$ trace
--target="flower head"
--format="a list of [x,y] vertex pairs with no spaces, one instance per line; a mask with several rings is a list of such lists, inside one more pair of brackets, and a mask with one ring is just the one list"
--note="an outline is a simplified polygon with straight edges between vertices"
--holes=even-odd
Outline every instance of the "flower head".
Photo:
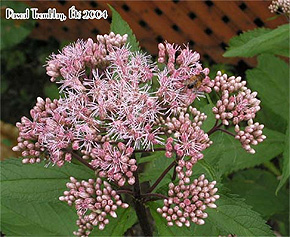
[[118,217],[117,216],[116,211],[118,207],[127,208],[130,206],[126,203],[123,203],[120,197],[115,190],[113,190],[110,184],[105,181],[104,182],[99,178],[95,179],[97,180],[89,179],[88,181],[84,181],[79,182],[73,177],[71,177],[69,182],[66,185],[69,190],[64,192],[64,196],[60,196],[58,200],[67,202],[70,206],[74,205],[77,211],[77,214],[79,218],[76,223],[79,227],[79,229],[73,233],[77,236],[89,235],[94,226],[98,226],[100,230],[104,229],[109,222],[108,215],[114,218]]
[[285,14],[289,16],[290,14],[290,4],[289,0],[273,0],[271,4],[269,6],[270,11],[273,13]]
[[204,219],[208,216],[205,211],[207,207],[212,208],[217,208],[215,201],[220,197],[215,193],[219,190],[215,187],[216,181],[209,182],[202,174],[198,179],[196,179],[189,185],[187,185],[181,180],[177,186],[172,183],[169,184],[168,199],[164,199],[164,205],[162,208],[158,208],[157,211],[166,219],[169,226],[177,225],[179,227],[185,226],[189,227],[192,222],[196,224],[201,225],[205,223]]

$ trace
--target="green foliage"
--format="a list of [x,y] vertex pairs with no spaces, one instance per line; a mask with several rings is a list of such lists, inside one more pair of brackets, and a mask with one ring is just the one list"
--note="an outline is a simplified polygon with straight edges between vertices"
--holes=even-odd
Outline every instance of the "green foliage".
[[7,198],[3,197],[1,201],[1,231],[7,235],[22,236],[66,236],[71,235],[76,228],[75,222],[77,218],[76,212],[70,207],[64,203],[59,202],[59,203],[48,202],[44,203],[33,202],[29,202],[14,198]]
[[254,90],[258,92],[259,97],[266,109],[269,108],[275,113],[281,116],[284,120],[288,121],[289,113],[289,66],[282,60],[272,55],[268,54],[263,54],[258,57],[258,67],[247,71],[246,73],[247,79],[251,87]]
[[152,215],[157,225],[155,225],[158,236],[213,236],[233,234],[244,236],[273,236],[273,234],[258,213],[252,210],[251,207],[244,203],[244,200],[236,196],[225,193],[221,195],[220,199],[217,201],[218,207],[217,209],[211,209],[209,208],[205,211],[209,213],[209,217],[205,220],[206,224],[202,226],[198,226],[193,223],[190,228],[184,227],[180,228],[176,226],[168,227],[167,222],[156,210],[157,208],[162,206],[162,202],[158,203],[152,203],[148,204]]
[[284,189],[282,193],[281,191],[278,196],[275,195],[275,191],[278,181],[276,177],[271,173],[265,170],[257,169],[249,169],[236,173],[225,185],[233,192],[244,198],[246,203],[251,206],[252,206],[254,210],[261,214],[264,218],[268,219],[272,216],[279,213],[287,212],[289,207],[287,194]]
[[44,88],[44,92],[45,96],[51,99],[59,99],[60,96],[59,91],[57,85],[53,83],[48,83],[50,84],[46,84]]
[[209,216],[207,220],[211,223],[216,227],[224,231],[228,234],[234,234],[240,236],[274,236],[269,226],[265,224],[265,222],[258,213],[252,210],[251,207],[244,203],[244,200],[235,195],[220,192],[220,198],[217,202],[218,209],[207,209],[208,214]]
[[289,25],[285,24],[273,30],[269,29],[262,28],[258,28],[244,33],[238,36],[232,38],[229,43],[229,47],[223,56],[226,57],[252,57],[264,53],[268,53],[285,56],[289,57]]
[[56,166],[47,168],[45,168],[43,163],[31,165],[23,165],[20,159],[8,159],[1,163],[1,197],[9,199],[14,198],[20,199],[24,201],[31,202],[37,201],[38,203],[45,202],[59,202],[58,198],[66,188],[65,184],[69,181],[69,177],[73,176],[78,179],[88,179],[94,176],[94,173],[84,166],[72,164],[66,164],[60,168]]
[[[148,181],[152,185],[164,170],[173,162],[173,158],[167,158],[164,151],[160,151],[162,152],[154,152],[154,154],[149,157],[153,157],[151,162],[147,164],[146,164],[144,172],[140,174],[140,182],[143,182]],[[167,174],[157,187],[158,190],[158,188],[168,184],[171,180],[172,175],[172,171],[168,173]],[[141,160],[143,159],[145,158],[141,158]],[[145,159],[147,158],[146,156]]]
[[12,55],[8,58],[7,63],[7,70],[11,70],[14,69],[19,66],[25,63],[26,58],[23,52],[19,50],[16,50]]
[[203,235],[208,236],[213,235],[217,236],[221,232],[218,230],[213,226],[211,226],[211,224],[206,222],[205,226],[200,226],[192,224],[190,227],[183,227],[181,228],[175,225],[170,227],[167,224],[167,223],[166,219],[161,216],[157,211],[157,208],[162,206],[162,202],[158,202],[160,203],[149,203],[148,205],[150,209],[151,214],[153,217],[156,223],[155,224],[155,232],[156,236],[199,236]]
[[[44,168],[43,164],[23,165],[20,159],[9,159],[1,162],[1,224],[3,233],[10,235],[24,235],[45,236],[49,235],[56,236],[71,236],[73,231],[77,229],[75,222],[77,217],[74,207],[70,207],[65,203],[58,200],[58,197],[62,195],[63,191],[67,189],[65,185],[69,180],[70,175],[80,179],[88,179],[94,177],[94,173],[82,165],[68,164],[61,168],[56,167]],[[114,235],[118,236],[121,235],[136,222],[136,215],[130,207],[129,209],[121,209],[117,211],[118,219],[109,218],[111,225],[106,226],[105,231],[94,230],[93,235],[99,236],[102,235],[110,236]],[[122,226],[118,226],[117,223],[122,224]]]
[[232,137],[226,134],[219,132],[214,133],[211,137],[213,144],[207,149],[203,153],[206,161],[214,166],[220,177],[223,174],[229,174],[235,171],[255,166],[263,163],[272,159],[283,152],[285,135],[276,131],[270,130],[265,127],[264,132],[267,138],[264,142],[256,146],[255,147],[256,152],[254,155],[246,152],[241,146],[240,142],[236,140]]
[[[23,116],[30,117],[29,112],[31,108],[35,105],[37,96],[44,98],[46,97],[44,88],[47,83],[52,84],[49,80],[49,76],[46,75],[43,65],[45,63],[45,59],[54,49],[59,47],[59,43],[52,39],[48,42],[32,39],[28,37],[22,42],[8,49],[1,50],[1,65],[2,69],[1,73],[1,97],[3,106],[1,108],[1,120],[14,124]],[[48,92],[47,96],[52,96]]]
[[207,119],[203,122],[203,124],[201,128],[206,132],[207,132],[214,126],[215,122],[216,121],[215,116],[212,111],[213,105],[209,104],[206,105],[200,109],[200,111],[207,115]]
[[112,12],[112,18],[111,29],[110,27],[111,32],[117,33],[121,35],[128,34],[128,39],[127,41],[131,47],[131,51],[137,51],[141,48],[139,48],[139,44],[136,38],[127,22],[123,20],[123,19],[120,15],[113,7],[109,5],[110,8]]
[[96,227],[95,227],[90,236],[123,236],[126,231],[134,225],[137,221],[137,217],[135,211],[132,207],[130,207],[126,209],[120,208],[116,211],[118,217],[116,218],[109,218],[110,222],[109,225],[107,225],[103,231],[101,231]]
[[[22,41],[30,34],[34,27],[34,21],[30,19],[24,20],[18,20],[18,21],[1,17],[1,34],[0,49],[6,49],[11,47],[21,42]],[[24,3],[20,2],[4,1],[0,5],[6,9],[6,7],[12,8],[15,12],[25,12],[25,8],[29,6]]]
[[282,176],[276,191],[276,194],[288,180],[289,181],[290,170],[289,163],[289,124],[288,126],[286,135],[286,139],[284,147],[283,158]]

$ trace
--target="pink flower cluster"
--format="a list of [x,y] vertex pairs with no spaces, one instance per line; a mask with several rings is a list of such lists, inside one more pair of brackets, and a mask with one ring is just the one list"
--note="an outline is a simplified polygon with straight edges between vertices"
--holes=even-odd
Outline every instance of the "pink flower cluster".
[[59,113],[59,101],[55,100],[51,101],[48,97],[45,101],[39,97],[35,106],[30,112],[32,119],[32,121],[25,117],[22,117],[21,122],[16,124],[19,130],[18,145],[12,148],[15,151],[22,151],[22,156],[25,158],[21,161],[24,163],[39,163],[43,158],[48,159],[54,164],[61,166],[63,165],[64,161],[70,162],[71,158],[71,153],[64,151],[69,145],[73,138],[73,132],[70,128],[70,121],[66,120],[66,115]]
[[169,198],[164,200],[164,205],[162,208],[158,208],[157,211],[166,219],[169,226],[173,226],[175,224],[180,227],[185,226],[189,227],[192,222],[196,224],[201,225],[205,223],[203,219],[207,218],[208,214],[204,212],[207,207],[212,208],[216,208],[215,201],[220,197],[215,193],[219,190],[215,187],[216,181],[209,182],[202,174],[198,179],[194,179],[191,185],[186,185],[184,181],[180,180],[178,185],[175,185],[172,183],[169,184],[169,189],[168,194]]
[[[204,150],[212,144],[208,136],[201,128],[202,122],[208,117],[203,113],[199,112],[197,109],[190,106],[189,109],[190,114],[185,112],[187,109],[178,108],[177,116],[172,117],[167,117],[166,120],[161,120],[161,123],[166,126],[166,131],[169,135],[173,134],[173,137],[168,137],[165,145],[167,157],[172,157],[172,152],[176,152],[177,156],[181,158],[186,156],[195,157],[199,157],[200,160],[203,157],[201,153]],[[190,118],[192,115],[192,119]]]
[[229,125],[229,120],[232,120],[234,124],[238,124],[242,121],[247,121],[251,119],[255,118],[256,113],[260,110],[260,101],[256,97],[258,92],[251,92],[251,90],[245,87],[246,83],[245,81],[241,81],[241,77],[234,78],[234,76],[228,77],[226,74],[222,75],[221,72],[218,72],[215,81],[214,90],[221,93],[221,99],[217,101],[216,107],[213,108],[213,111],[216,115],[216,119],[220,119],[224,125]]
[[103,68],[107,66],[108,62],[107,58],[109,51],[113,49],[113,47],[119,47],[125,44],[127,40],[127,35],[122,36],[118,34],[116,36],[112,31],[109,35],[97,36],[97,40],[96,44],[90,37],[87,41],[78,40],[76,43],[65,46],[59,54],[52,54],[48,60],[46,69],[49,76],[51,76],[51,81],[55,81],[60,76],[66,79],[65,83],[72,88],[76,89],[78,85],[82,84],[80,78],[79,80],[80,73],[84,71],[86,66],[98,66],[99,68]]
[[70,177],[70,182],[65,185],[70,189],[64,192],[64,196],[60,196],[58,200],[67,202],[70,206],[74,204],[79,218],[76,223],[80,228],[74,232],[74,235],[79,236],[88,236],[95,225],[102,231],[109,222],[108,215],[114,218],[118,217],[117,216],[116,211],[119,206],[123,208],[127,208],[130,206],[126,203],[123,203],[120,196],[118,195],[116,191],[112,189],[111,185],[105,181],[104,182],[99,178],[95,179],[97,180],[89,179],[88,181],[84,181],[78,182],[74,177]]
[[135,178],[133,174],[137,169],[136,161],[134,158],[130,158],[134,150],[132,147],[128,147],[123,143],[119,142],[116,146],[112,146],[109,142],[105,142],[100,149],[94,147],[89,155],[92,159],[90,163],[93,167],[101,171],[98,173],[100,177],[105,177],[109,179],[109,180],[113,180],[117,181],[119,186],[123,186],[126,181],[126,176],[128,179],[128,183],[132,186],[135,182]]
[[250,146],[252,145],[256,145],[259,143],[263,142],[266,138],[266,136],[262,134],[262,130],[264,127],[264,125],[257,122],[253,124],[253,120],[249,120],[248,122],[248,126],[245,127],[244,131],[240,129],[239,125],[236,125],[235,128],[236,135],[235,138],[240,141],[244,149],[248,152],[254,154],[255,152],[255,150]]
[[[213,86],[213,81],[208,77],[209,71],[206,67],[204,70],[199,62],[200,55],[196,52],[194,52],[187,46],[183,49],[179,46],[165,42],[164,44],[160,43],[158,46],[159,52],[158,62],[166,64],[163,70],[160,70],[157,72],[158,82],[160,86],[157,92],[157,96],[161,99],[163,104],[168,105],[170,109],[174,111],[177,107],[187,107],[194,101],[196,97],[203,95],[203,92],[210,93]],[[193,84],[195,84],[194,88],[188,88],[188,84],[194,80],[198,80]],[[198,79],[192,79],[193,77],[201,74],[201,72],[204,76],[204,78]],[[166,56],[168,60],[166,61]]]
[[[215,181],[209,182],[203,175],[191,182],[192,168],[203,156],[202,152],[212,144],[208,135],[219,129],[222,124],[228,126],[231,121],[235,125],[236,137],[247,152],[254,153],[252,146],[261,142],[266,138],[262,133],[263,125],[253,122],[256,112],[260,110],[260,101],[256,98],[257,94],[246,87],[246,83],[239,77],[229,77],[218,72],[214,81],[209,78],[209,69],[203,68],[199,62],[200,55],[190,50],[188,46],[182,47],[167,42],[158,45],[159,51],[158,62],[163,65],[157,65],[151,61],[151,57],[141,52],[133,52],[127,43],[127,35],[122,36],[111,32],[109,35],[98,35],[96,43],[91,39],[84,41],[80,40],[66,47],[57,54],[52,54],[47,63],[46,70],[52,81],[58,82],[63,96],[56,100],[38,98],[36,105],[30,112],[32,120],[23,117],[17,125],[19,129],[18,145],[13,148],[14,151],[21,151],[24,158],[23,163],[37,163],[42,160],[61,166],[68,162],[74,157],[95,171],[97,175],[120,186],[136,184],[137,162],[133,152],[151,152],[155,149],[164,150],[166,157],[175,159],[168,169],[176,164],[175,171],[179,180],[178,185],[170,184],[167,198],[162,208],[158,208],[158,212],[167,220],[168,225],[189,226],[191,222],[202,225],[207,215],[204,211],[207,207],[216,208],[215,201],[220,197],[216,194]],[[106,182],[99,179],[79,182],[73,176],[67,184],[68,190],[59,199],[75,206],[79,217],[77,224],[79,228],[74,234],[80,236],[88,236],[95,225],[104,230],[105,225],[109,223],[108,215],[115,218],[117,207],[127,208],[128,204],[122,202],[116,191]],[[221,120],[221,124],[205,133],[201,127],[207,116],[190,106],[196,98],[212,91],[213,88],[220,98],[213,110],[217,120]],[[126,193],[142,199],[142,193],[129,190],[120,190]],[[244,121],[249,125],[242,131],[239,124]],[[154,91],[154,77],[160,86]],[[153,184],[151,192],[157,186]]]
[[[241,80],[241,77],[235,77],[233,76],[229,77],[225,74],[222,75],[219,71],[214,81],[214,90],[219,94],[220,98],[217,102],[216,106],[213,108],[213,112],[217,120],[221,120],[222,124],[229,125],[231,120],[234,125],[238,125],[241,121],[246,121],[251,124],[257,113],[260,109],[260,100],[256,98],[258,92],[251,92],[251,90],[246,87],[246,82]],[[247,152],[254,153],[254,149],[250,148],[250,144],[252,145],[256,145],[264,140],[260,137],[256,140],[249,135],[247,130],[246,132],[240,131],[239,126],[237,126],[236,129],[239,133],[236,137],[241,142],[243,147]],[[260,131],[257,133],[262,133],[263,126],[261,125],[256,128]],[[246,139],[244,134],[248,134]],[[240,136],[244,138],[240,140]],[[250,132],[252,127],[251,129],[247,128]],[[265,138],[264,134],[262,138]]]
[[290,14],[290,1],[288,0],[273,0],[269,7],[270,11],[273,13],[285,14],[289,16]]
[[[160,129],[155,126],[155,121],[162,109],[157,99],[150,90],[150,85],[144,83],[151,80],[155,69],[150,57],[138,52],[132,53],[129,46],[124,46],[127,36],[122,36],[111,33],[104,36],[98,36],[98,42],[94,44],[90,38],[87,42],[79,41],[75,44],[66,47],[58,54],[53,54],[48,62],[47,73],[53,77],[53,82],[58,76],[62,76],[60,90],[64,93],[64,97],[57,100],[44,102],[40,97],[31,114],[33,121],[23,117],[22,122],[17,125],[20,130],[19,145],[13,149],[23,151],[23,156],[30,156],[22,161],[33,163],[44,159],[60,166],[66,161],[70,161],[71,157],[66,151],[71,150],[80,151],[85,159],[93,159],[87,155],[101,148],[99,143],[110,142],[123,142],[127,148],[142,148],[150,151],[157,144],[163,144]],[[131,184],[134,179],[128,169],[103,168],[106,167],[115,167],[116,159],[119,164],[124,163],[120,157],[111,159],[112,165],[103,157],[97,157],[99,163],[96,167],[100,168],[109,174],[110,180],[114,176],[121,179],[120,184],[123,180],[118,172],[128,173]],[[106,61],[105,65],[94,58],[101,58],[98,47],[105,48],[105,52],[101,51]],[[25,137],[28,130],[31,136]],[[85,71],[90,71],[90,75],[86,75]],[[137,169],[131,163],[132,170]],[[51,74],[54,67],[56,74]],[[93,55],[90,50],[95,51]]]

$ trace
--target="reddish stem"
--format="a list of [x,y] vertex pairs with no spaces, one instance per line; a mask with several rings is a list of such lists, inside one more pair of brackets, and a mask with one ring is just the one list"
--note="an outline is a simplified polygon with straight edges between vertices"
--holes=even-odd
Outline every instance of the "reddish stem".
[[173,175],[171,180],[174,181],[176,178],[177,172],[176,171],[177,163],[174,167]]
[[116,190],[117,194],[128,194],[132,196],[134,196],[134,192],[130,190],[117,190],[117,192]]
[[144,236],[153,236],[152,229],[151,229],[147,214],[144,204],[141,199],[141,192],[138,174],[137,170],[136,172],[134,172],[135,179],[135,183],[133,187],[134,191],[134,197],[135,195],[134,203],[135,209],[139,222],[140,225],[143,232]]
[[157,186],[162,180],[171,169],[171,168],[175,166],[176,162],[176,160],[174,160],[163,172],[160,176],[155,182],[149,189],[147,192],[147,193],[151,193]]
[[211,129],[207,132],[208,136],[209,136],[218,130],[223,124],[221,123],[218,125],[217,126],[218,120],[216,120],[215,124],[212,129]]
[[73,156],[75,158],[80,162],[92,170],[95,171],[96,169],[91,165],[87,162],[80,156],[73,151],[71,150],[67,150],[67,152],[70,152]]
[[231,132],[221,128],[217,128],[219,129],[215,129],[221,131],[230,135],[234,137],[235,137],[235,134],[231,133]]
[[160,199],[168,199],[168,197],[164,195],[155,193],[148,193],[140,195],[143,197],[158,197]]

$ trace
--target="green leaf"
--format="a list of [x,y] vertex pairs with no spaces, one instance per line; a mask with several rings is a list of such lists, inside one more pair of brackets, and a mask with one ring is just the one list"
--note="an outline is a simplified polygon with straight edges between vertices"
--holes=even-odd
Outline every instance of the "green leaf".
[[275,194],[275,187],[277,186],[278,182],[275,176],[271,173],[265,170],[255,169],[248,169],[250,170],[241,171],[237,173],[225,184],[232,192],[237,194],[243,198],[245,198],[245,202],[249,205],[253,207],[253,211],[254,210],[261,214],[264,218],[268,219],[275,214],[287,212],[288,208],[288,196],[286,192],[281,192],[278,197]]
[[289,57],[289,25],[285,24],[273,30],[269,29],[262,28],[258,28],[244,33],[238,36],[233,37],[230,41],[229,44],[230,47],[227,50],[223,55],[225,57],[252,57],[259,54],[266,53],[270,53]]
[[288,122],[289,110],[289,67],[285,61],[274,56],[269,54],[265,54],[258,57],[258,67],[247,71],[246,74],[248,83],[254,90],[258,92],[258,96],[262,101],[261,106],[265,105],[265,108],[269,107],[272,111],[281,117]]
[[232,234],[240,236],[274,236],[269,226],[265,224],[265,222],[257,212],[251,210],[251,207],[244,203],[243,199],[239,198],[235,195],[231,195],[226,193],[224,195],[220,190],[219,194],[221,198],[217,202],[217,209],[211,209],[209,208],[206,210],[208,214],[208,219],[205,221],[209,221],[213,225],[220,229],[225,231],[228,234]]
[[126,209],[120,208],[118,208],[116,212],[117,214],[117,218],[113,218],[109,217],[110,223],[106,226],[104,230],[100,231],[96,226],[90,235],[91,236],[123,236],[126,231],[130,228],[137,222],[137,218],[135,210],[130,207]]
[[202,108],[201,109],[200,111],[207,115],[207,119],[203,122],[203,124],[201,128],[206,132],[207,132],[214,126],[215,122],[216,121],[215,116],[212,111],[212,109],[214,106],[215,105],[208,104],[206,105]]
[[278,114],[273,111],[270,107],[263,103],[263,100],[261,103],[262,108],[257,114],[256,119],[259,123],[264,124],[266,128],[273,130],[275,130],[284,134],[287,127],[287,121],[281,117],[282,116]]
[[76,212],[73,208],[62,202],[54,203],[49,202],[43,203],[31,202],[27,202],[20,199],[13,198],[1,197],[1,230],[5,235],[24,236],[71,236],[74,230],[77,230],[76,222],[77,218]]
[[128,35],[128,39],[127,41],[131,47],[131,51],[136,51],[140,50],[138,40],[137,42],[136,38],[127,22],[123,20],[123,19],[120,15],[113,7],[109,5],[110,8],[112,12],[112,21],[110,30],[116,34],[118,33],[118,34],[122,35],[126,34]]
[[148,156],[142,157],[141,157],[138,159],[137,160],[138,164],[147,163],[145,162],[150,162],[156,159],[161,155],[155,152],[153,154]]
[[234,171],[255,166],[263,163],[270,160],[283,152],[285,135],[281,133],[271,130],[264,128],[263,133],[267,136],[266,140],[254,147],[257,153],[253,154],[247,153],[242,147],[239,141],[236,140],[232,137],[227,134],[221,132],[217,132],[211,135],[211,139],[213,143],[210,147],[203,152],[206,160],[208,164],[213,164],[216,169],[218,174],[217,176],[221,176],[223,174],[228,174]]
[[265,223],[258,213],[252,210],[250,206],[246,205],[243,200],[235,195],[223,194],[219,192],[221,198],[217,201],[218,209],[212,209],[208,208],[206,211],[209,215],[207,219],[205,219],[205,225],[201,226],[198,226],[192,223],[190,228],[184,227],[180,228],[175,225],[171,227],[167,226],[167,221],[156,210],[157,208],[163,206],[162,202],[148,204],[151,214],[154,219],[157,233],[158,236],[213,236],[233,234],[244,236],[274,236],[270,229]]
[[46,97],[48,97],[53,100],[54,99],[59,99],[60,96],[58,88],[56,85],[57,84],[46,84],[44,88],[44,93]]
[[[54,167],[44,168],[43,164],[23,165],[20,159],[10,159],[1,162],[1,224],[3,233],[7,235],[30,236],[28,235],[41,236],[71,236],[73,231],[78,229],[76,223],[77,217],[76,212],[74,207],[70,207],[65,203],[59,201],[58,198],[67,189],[65,185],[69,180],[70,175],[80,179],[88,179],[94,177],[94,173],[84,166],[73,164],[67,164],[60,168]],[[91,235],[99,236],[103,235],[110,236],[120,236],[135,223],[137,219],[133,208],[124,209],[120,208],[117,211],[118,218],[116,219],[109,217],[110,222],[102,232],[96,227]],[[122,225],[117,224],[122,223]]]
[[56,166],[47,168],[45,168],[43,163],[30,165],[31,164],[23,165],[20,159],[7,159],[1,163],[1,198],[16,198],[30,202],[54,202],[58,203],[59,202],[58,198],[66,188],[66,184],[69,180],[70,175],[78,179],[88,179],[94,176],[94,172],[82,165],[66,164],[60,168]]
[[[164,153],[166,152],[162,151],[160,152],[154,152],[154,157],[153,161],[147,164],[146,164],[144,172],[140,174],[140,182],[142,182],[149,181],[151,185],[152,185],[166,168],[173,162],[173,158],[167,158]],[[158,185],[157,189],[162,186],[168,184],[171,180],[171,179],[173,172],[173,168],[172,168]]]
[[[15,20],[3,18],[1,16],[1,35],[0,48],[1,50],[9,48],[21,42],[22,41],[30,34],[34,27],[34,21],[30,19],[24,20]],[[5,1],[1,2],[1,7],[6,9],[8,7],[12,9],[16,12],[25,12],[25,9],[29,7],[27,4],[20,2]]]
[[[78,218],[74,207],[71,207],[66,204],[61,202],[57,203],[45,202],[47,203],[30,202],[26,202],[20,199],[9,198],[11,199],[2,198],[1,203],[1,220],[2,232],[7,235],[26,236],[72,236],[73,231],[77,230],[76,221]],[[109,217],[110,222],[101,232],[96,226],[93,230],[90,236],[121,236],[131,227],[136,223],[137,219],[134,209],[130,207],[126,209],[120,208],[116,211],[118,217],[116,218]]]
[[283,154],[283,161],[282,176],[276,191],[277,194],[278,192],[287,181],[289,181],[290,170],[289,163],[289,129],[289,124],[287,130],[286,135],[286,139],[285,146]]

